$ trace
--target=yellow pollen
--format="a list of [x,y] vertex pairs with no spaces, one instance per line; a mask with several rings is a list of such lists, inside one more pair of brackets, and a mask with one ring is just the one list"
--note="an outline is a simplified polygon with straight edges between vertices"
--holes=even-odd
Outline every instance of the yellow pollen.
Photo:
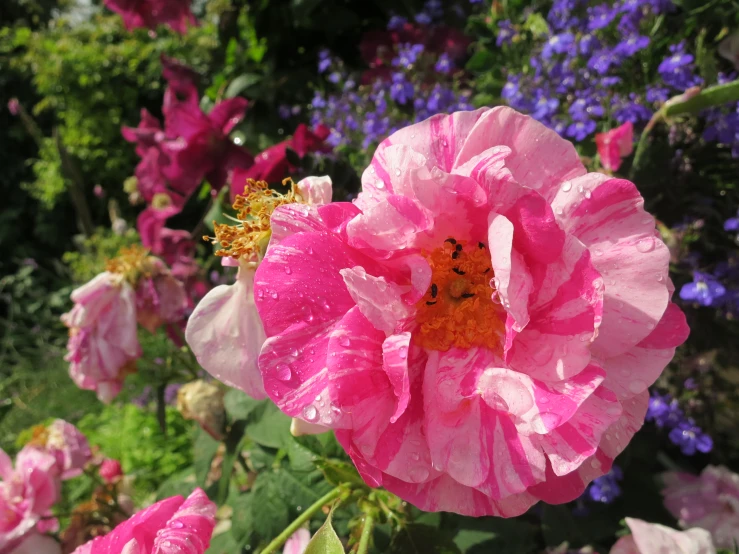
[[271,236],[270,218],[275,209],[279,206],[302,201],[296,186],[292,179],[288,178],[282,182],[291,189],[285,194],[281,194],[271,189],[266,182],[248,179],[245,188],[243,195],[237,195],[232,207],[237,211],[238,224],[233,225],[214,223],[214,230],[215,238],[205,236],[203,240],[209,240],[222,246],[215,254],[219,256],[245,260],[249,262],[258,262],[263,258]]
[[151,204],[153,208],[160,209],[164,209],[168,207],[172,204],[172,200],[170,196],[165,193],[157,193],[153,196]]
[[122,275],[131,285],[135,286],[140,278],[146,276],[151,276],[155,271],[155,267],[153,263],[153,258],[149,256],[149,251],[139,245],[133,245],[129,247],[124,247],[119,250],[117,257],[107,261],[106,266],[106,271]]
[[468,348],[475,346],[486,347],[501,355],[505,332],[505,310],[491,299],[495,289],[490,285],[493,278],[490,256],[486,246],[481,243],[476,244],[448,239],[444,244],[426,255],[432,270],[431,286],[424,296],[417,304],[417,314],[418,332],[414,333],[414,340],[420,347],[432,350],[446,351],[453,347]]
[[49,436],[47,428],[45,425],[40,424],[33,427],[32,430],[32,436],[28,443],[29,445],[37,446],[42,448],[46,446]]

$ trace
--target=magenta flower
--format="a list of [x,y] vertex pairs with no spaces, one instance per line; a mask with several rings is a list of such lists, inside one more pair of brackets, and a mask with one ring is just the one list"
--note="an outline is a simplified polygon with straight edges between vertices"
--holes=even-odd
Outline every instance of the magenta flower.
[[617,171],[622,163],[622,159],[630,155],[633,151],[633,125],[630,121],[605,133],[599,133],[595,135],[595,139],[598,152],[603,168],[609,171]]
[[709,531],[716,546],[720,548],[733,549],[735,544],[739,544],[739,476],[723,466],[707,466],[699,476],[678,472],[671,472],[664,474],[665,487],[663,491],[665,506],[684,528],[701,528]]
[[203,554],[208,549],[215,524],[216,507],[201,489],[197,489],[186,499],[180,496],[169,497],[139,512],[104,536],[96,538],[76,549],[73,554],[163,554],[179,554],[185,552],[189,554]]
[[651,524],[641,520],[627,517],[626,522],[633,534],[620,538],[612,548],[609,554],[654,554],[658,553],[703,554],[715,554],[716,551],[711,541],[710,535],[704,530],[694,529],[682,532],[657,524]]
[[62,316],[62,320],[69,329],[66,360],[70,362],[70,375],[79,388],[94,390],[101,401],[108,403],[120,392],[125,375],[135,370],[135,362],[142,354],[137,336],[136,313],[136,296],[133,288],[123,275],[106,271],[72,292],[71,298],[75,305],[72,310]]
[[40,425],[34,428],[34,435],[27,448],[39,450],[53,456],[56,461],[54,468],[56,475],[63,480],[69,479],[78,476],[83,472],[84,468],[91,459],[92,455],[89,444],[86,438],[74,425],[58,418],[48,426]]
[[107,458],[100,464],[99,473],[100,477],[107,483],[113,483],[115,482],[124,475],[122,469],[120,461],[113,459]]
[[196,25],[197,21],[190,10],[191,0],[104,0],[105,6],[121,16],[126,27],[129,31],[138,28],[148,28],[154,30],[160,24],[166,25],[176,32],[183,34],[187,31],[187,25]]
[[167,219],[179,212],[178,208],[171,206],[169,208],[161,209],[150,207],[141,212],[137,220],[137,227],[144,247],[148,249],[155,255],[161,258],[171,269],[171,274],[181,281],[185,282],[196,275],[199,269],[194,257],[195,251],[195,244],[188,231],[182,230],[175,230],[164,227]]
[[26,540],[39,532],[38,526],[42,523],[42,518],[51,518],[50,509],[57,499],[59,492],[59,482],[57,478],[56,461],[54,456],[38,449],[25,447],[17,455],[14,469],[10,457],[0,448],[0,532],[0,554],[9,554]]
[[[239,239],[238,244],[253,243],[254,248],[249,247],[243,250],[224,253],[230,257],[224,258],[240,266],[235,284],[217,286],[208,293],[195,308],[187,323],[186,340],[203,368],[215,377],[228,385],[242,390],[252,397],[260,399],[266,397],[261,375],[257,366],[259,353],[266,337],[255,305],[254,292],[254,275],[261,256],[261,248],[266,249],[271,237],[268,214],[262,226],[241,226],[238,233],[246,233],[245,239]],[[269,189],[256,189],[247,199],[257,199],[265,205],[288,203],[289,209],[300,213],[314,211],[331,200],[331,180],[327,177],[310,177],[299,182],[287,197],[273,196]],[[236,207],[244,200],[244,196],[237,196]],[[296,202],[303,204],[298,208]]]
[[368,484],[382,486],[424,510],[510,517],[523,513],[538,500],[559,504],[578,497],[592,479],[605,474],[643,422],[648,402],[647,387],[655,381],[689,332],[683,314],[670,300],[673,288],[668,275],[669,254],[633,183],[586,171],[573,146],[543,125],[506,107],[436,116],[395,133],[380,145],[363,177],[363,190],[354,204],[334,203],[314,211],[282,206],[273,211],[271,245],[255,275],[255,300],[267,338],[258,361],[268,396],[289,416],[331,427]]

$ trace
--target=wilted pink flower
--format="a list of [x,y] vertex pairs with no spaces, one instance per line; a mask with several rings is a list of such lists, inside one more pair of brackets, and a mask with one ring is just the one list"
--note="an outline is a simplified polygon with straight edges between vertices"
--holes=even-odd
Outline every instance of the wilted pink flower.
[[142,27],[154,30],[160,24],[167,25],[173,30],[181,34],[186,33],[188,24],[196,26],[197,22],[190,10],[191,0],[105,0],[105,4],[108,8],[121,16],[125,26],[129,30]]
[[[245,249],[226,253],[240,267],[235,284],[217,286],[208,293],[195,308],[188,321],[186,333],[187,342],[203,368],[222,382],[242,390],[254,398],[265,398],[265,392],[257,364],[258,355],[265,339],[263,327],[255,306],[253,288],[255,269],[262,255],[262,249],[266,249],[271,235],[269,214],[265,214],[265,222],[237,227],[236,233],[245,235],[238,243],[245,245]],[[275,195],[268,189],[256,189],[246,200],[258,198],[264,207],[288,203],[290,208],[301,212],[331,201],[331,180],[327,177],[312,177],[300,181],[287,197]],[[245,199],[241,196],[237,196],[237,203]],[[296,201],[302,204],[296,209]]]
[[137,336],[135,291],[123,275],[106,271],[72,292],[71,299],[75,304],[72,310],[62,316],[62,320],[69,329],[66,360],[70,362],[70,376],[80,388],[95,391],[102,402],[109,402],[120,392],[125,375],[135,370],[135,361],[142,355]]
[[654,382],[689,332],[683,314],[670,300],[673,288],[668,275],[669,251],[656,234],[654,219],[643,210],[643,200],[633,183],[586,171],[572,145],[533,119],[504,107],[436,116],[395,133],[380,145],[362,178],[363,190],[354,204],[336,203],[316,208],[278,207],[272,215],[272,243],[255,275],[255,300],[267,338],[258,361],[268,396],[288,415],[331,427],[369,485],[384,487],[426,511],[444,510],[469,515],[518,516],[539,500],[557,504],[577,498],[591,480],[604,474],[644,421],[650,384]]
[[296,530],[286,542],[283,550],[283,554],[303,554],[305,551],[310,541],[311,537],[310,530],[303,528]]
[[682,532],[657,524],[648,523],[638,519],[626,518],[626,522],[633,534],[620,538],[610,551],[610,554],[715,554],[716,551],[707,532],[697,529]]
[[100,477],[107,483],[113,483],[123,476],[123,473],[120,461],[113,459],[107,458],[100,464],[99,473]]
[[678,472],[670,472],[663,475],[666,487],[663,491],[665,506],[679,522],[682,528],[698,527],[709,531],[716,546],[720,548],[733,549],[735,544],[739,544],[739,476],[723,466],[707,466],[699,476]]
[[176,323],[182,320],[188,307],[188,298],[183,284],[172,275],[164,262],[154,257],[149,256],[146,260],[146,266],[145,271],[138,281],[136,288],[137,322],[144,328],[153,333],[161,325],[167,323]]
[[163,554],[179,554],[183,552],[190,554],[203,554],[208,549],[215,524],[216,507],[201,489],[197,489],[186,499],[178,495],[161,501],[139,512],[104,536],[96,538],[76,549],[73,554]]
[[38,425],[33,430],[33,437],[26,447],[43,451],[54,457],[56,461],[54,468],[55,473],[63,480],[69,479],[80,475],[92,456],[89,444],[86,438],[74,425],[58,418],[48,426]]
[[14,469],[10,457],[0,448],[0,533],[0,554],[9,554],[27,539],[38,532],[37,527],[43,517],[51,517],[49,510],[58,498],[59,484],[55,457],[41,450],[26,447],[17,454]]
[[287,157],[287,148],[292,150],[301,157],[309,153],[319,151],[326,147],[324,143],[330,132],[328,128],[322,125],[317,126],[314,132],[305,125],[300,123],[292,137],[265,150],[256,156],[254,165],[244,169],[238,168],[233,171],[231,182],[231,199],[242,193],[247,179],[253,179],[257,181],[265,181],[269,183],[278,183],[296,169],[289,161]]
[[595,139],[598,152],[603,168],[609,171],[617,171],[622,163],[622,159],[630,155],[633,151],[633,123],[627,122],[622,125],[605,133],[599,133],[595,135]]

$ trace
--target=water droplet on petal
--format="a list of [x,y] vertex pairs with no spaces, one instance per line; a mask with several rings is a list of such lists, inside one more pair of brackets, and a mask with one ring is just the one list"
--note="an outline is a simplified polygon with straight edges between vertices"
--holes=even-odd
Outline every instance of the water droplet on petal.
[[292,272],[291,268],[289,266],[285,266],[284,269],[285,273],[288,275],[290,275]]
[[401,175],[401,171],[399,168],[395,170],[395,172],[396,176],[400,176]]
[[376,183],[376,187],[379,189],[383,189],[385,187],[385,183],[381,180],[378,180]]
[[599,249],[595,249],[594,251],[594,255],[598,257],[602,256],[603,255],[603,251]]
[[307,405],[303,410],[303,415],[307,422],[316,422],[318,418],[318,411],[315,406],[311,405]]
[[277,378],[283,381],[288,381],[292,376],[292,372],[290,366],[286,364],[281,364],[276,365],[276,372]]
[[590,190],[586,190],[584,194],[584,195],[586,199],[590,199],[592,196],[592,192]]
[[405,359],[407,358],[408,348],[407,346],[401,346],[398,351],[398,355],[401,359]]
[[184,525],[181,521],[177,520],[173,521],[169,524],[169,527],[176,529],[180,529],[184,527]]
[[647,387],[646,383],[640,380],[633,380],[629,385],[629,389],[632,393],[637,394],[641,392],[647,388]]
[[595,469],[597,469],[601,467],[601,463],[599,460],[595,459],[593,460],[592,460],[590,465]]
[[272,299],[277,300],[279,295],[278,295],[277,291],[272,291],[270,295]]
[[339,344],[344,347],[349,347],[351,344],[351,342],[349,338],[345,336],[342,336],[339,340]]
[[572,184],[570,181],[566,181],[566,182],[562,184],[561,189],[564,192],[569,192],[572,188]]
[[410,473],[411,480],[417,483],[421,483],[427,479],[429,475],[429,471],[424,467],[418,467],[411,470]]
[[410,454],[411,459],[415,461],[418,461],[419,459],[419,454],[415,452],[414,452]]
[[558,215],[563,215],[563,209],[562,207],[558,207],[555,209],[555,213]]
[[639,252],[646,253],[654,249],[655,241],[653,237],[646,237],[646,238],[639,240],[637,244],[636,243],[636,248]]

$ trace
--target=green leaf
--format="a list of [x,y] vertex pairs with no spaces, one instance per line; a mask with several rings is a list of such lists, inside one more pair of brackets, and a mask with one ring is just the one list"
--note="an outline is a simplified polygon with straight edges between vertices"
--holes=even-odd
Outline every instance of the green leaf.
[[232,533],[224,532],[212,537],[209,549],[206,552],[206,554],[235,554],[241,552],[238,542],[235,539]]
[[466,68],[468,71],[481,72],[489,70],[495,61],[495,56],[489,51],[485,49],[476,51],[466,64]]
[[538,530],[533,526],[524,522],[511,519],[487,518],[480,518],[476,519],[462,518],[460,528],[454,538],[455,544],[464,552],[468,554],[486,554],[492,552],[499,554],[523,554],[536,551],[537,544],[535,538]]
[[388,552],[388,554],[461,554],[461,552],[452,539],[444,532],[436,528],[427,525],[411,524],[400,530],[392,539]]
[[339,460],[329,459],[331,460],[316,460],[316,465],[323,473],[327,481],[337,486],[346,483],[351,483],[360,485],[364,483],[353,465]]
[[269,473],[263,473],[258,476],[250,492],[240,496],[232,502],[233,511],[231,532],[238,544],[243,545],[260,541],[269,541],[278,535],[289,523],[289,512],[285,501],[281,496],[275,478]]
[[232,98],[237,96],[250,87],[255,85],[262,80],[262,76],[254,73],[247,73],[242,75],[241,75],[232,80],[226,89],[225,94],[225,98]]
[[303,554],[344,554],[344,548],[332,525],[332,514],[330,513],[325,522],[312,538]]
[[550,32],[547,22],[541,14],[537,12],[533,12],[528,17],[524,23],[523,27],[532,33],[536,38],[547,36],[551,33]]
[[196,429],[196,436],[193,445],[193,463],[195,471],[196,480],[199,486],[204,486],[208,473],[209,473],[212,461],[221,443],[213,438],[201,428]]
[[247,425],[246,430],[247,436],[259,444],[263,446],[274,448],[280,448],[285,446],[292,438],[289,430],[291,419],[280,411],[272,402],[264,402],[261,413],[255,414],[251,417],[253,421]]
[[234,420],[245,420],[258,408],[264,403],[250,397],[241,391],[236,389],[231,389],[224,395],[224,404],[227,414]]

